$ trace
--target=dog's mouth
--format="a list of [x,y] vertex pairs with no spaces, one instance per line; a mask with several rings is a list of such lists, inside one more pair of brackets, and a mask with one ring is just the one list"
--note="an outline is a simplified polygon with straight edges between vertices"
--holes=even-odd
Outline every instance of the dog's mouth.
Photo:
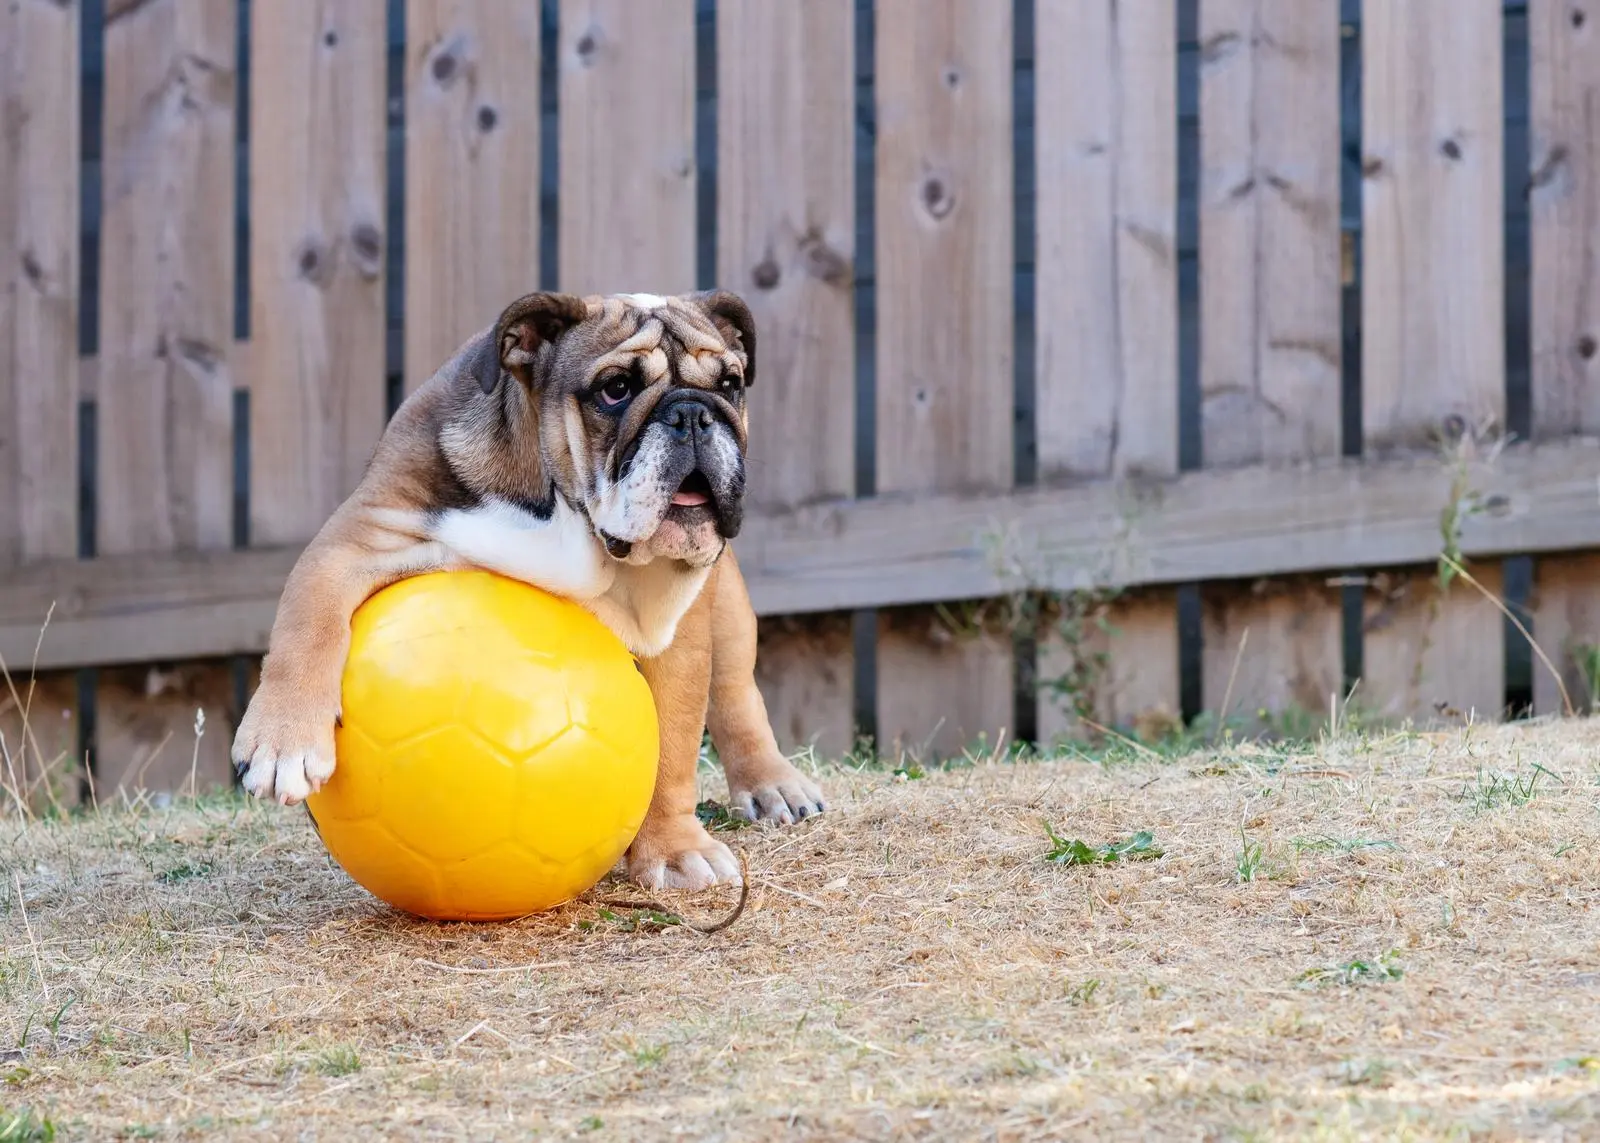
[[709,481],[703,473],[696,469],[685,478],[671,498],[670,505],[674,508],[698,508],[710,506],[712,499],[712,489]]

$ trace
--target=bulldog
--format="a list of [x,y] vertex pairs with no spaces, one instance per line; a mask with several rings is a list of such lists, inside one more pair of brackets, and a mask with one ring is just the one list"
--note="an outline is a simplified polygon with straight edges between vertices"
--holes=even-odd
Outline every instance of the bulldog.
[[749,309],[737,295],[719,291],[670,297],[636,294],[589,297],[540,292],[517,299],[404,401],[384,433],[359,484],[300,555],[282,591],[258,685],[236,733],[231,755],[249,794],[293,805],[320,788],[335,770],[334,736],[353,611],[375,591],[405,577],[446,569],[482,568],[524,581],[587,607],[632,650],[654,696],[660,727],[660,764],[651,806],[625,860],[629,877],[650,888],[698,888],[739,881],[740,865],[696,819],[696,764],[707,727],[727,775],[733,809],[750,819],[789,824],[826,809],[819,787],[784,759],[754,680],[757,623],[730,543],[742,524],[748,420],[746,394],[756,375],[756,334]]

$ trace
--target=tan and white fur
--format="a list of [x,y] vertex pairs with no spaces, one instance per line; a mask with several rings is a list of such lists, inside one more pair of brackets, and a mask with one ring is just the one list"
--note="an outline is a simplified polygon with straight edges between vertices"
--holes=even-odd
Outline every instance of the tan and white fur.
[[652,805],[626,859],[630,876],[649,887],[698,888],[739,879],[738,863],[696,819],[696,762],[708,726],[728,778],[733,808],[750,819],[789,823],[826,809],[821,792],[779,752],[755,680],[756,620],[729,542],[742,524],[748,418],[744,393],[755,378],[755,331],[748,307],[735,295],[720,291],[680,296],[531,294],[512,303],[407,399],[390,422],[360,483],[304,550],[285,585],[256,692],[237,731],[232,755],[249,793],[293,805],[323,786],[335,769],[334,738],[352,614],[374,591],[403,578],[436,570],[482,567],[572,599],[591,611],[635,653],[654,697],[661,729],[660,766]]

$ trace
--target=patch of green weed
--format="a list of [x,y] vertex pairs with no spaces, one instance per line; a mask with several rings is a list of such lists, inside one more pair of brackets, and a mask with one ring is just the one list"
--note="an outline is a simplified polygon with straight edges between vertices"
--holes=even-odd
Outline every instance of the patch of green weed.
[[205,877],[213,871],[213,864],[209,862],[186,863],[186,862],[165,871],[157,875],[157,879],[164,884],[174,884],[195,878]]
[[336,1045],[327,1048],[318,1053],[315,1059],[315,1069],[319,1074],[330,1077],[340,1077],[356,1073],[361,1070],[362,1064],[358,1053],[354,1047],[347,1045]]
[[1125,840],[1092,847],[1082,840],[1062,837],[1047,820],[1044,825],[1051,846],[1044,856],[1047,862],[1065,865],[1082,865],[1109,864],[1121,861],[1147,860],[1161,857],[1165,851],[1154,843],[1152,832],[1140,831]]
[[[596,911],[599,919],[624,932],[647,931],[658,931],[667,927],[682,925],[682,918],[652,909],[635,909],[621,913],[602,907]],[[598,927],[596,922],[584,920],[577,923],[580,931],[592,931]]]
[[56,1137],[56,1127],[49,1118],[39,1116],[27,1107],[13,1111],[0,1107],[0,1143],[51,1143]]
[[657,1065],[663,1062],[667,1055],[670,1044],[662,1043],[656,1045],[634,1049],[632,1054],[635,1063],[642,1067],[648,1067]]
[[1387,1087],[1391,1082],[1390,1075],[1393,1069],[1391,1064],[1384,1060],[1373,1058],[1353,1058],[1342,1061],[1337,1068],[1336,1075],[1345,1084],[1355,1086]]
[[1531,772],[1525,775],[1520,772],[1507,774],[1479,769],[1475,782],[1466,784],[1458,797],[1477,812],[1488,812],[1504,807],[1521,807],[1538,797],[1540,779],[1547,777],[1559,782],[1563,781],[1558,775],[1538,763],[1533,763]]
[[1390,950],[1375,960],[1356,959],[1337,965],[1312,967],[1299,974],[1295,979],[1303,988],[1329,984],[1386,983],[1403,979],[1404,969],[1398,964],[1396,951]]
[[1351,838],[1340,838],[1325,835],[1316,837],[1297,837],[1291,840],[1291,844],[1297,852],[1337,852],[1346,854],[1369,849],[1397,850],[1401,847],[1394,841],[1379,839]]
[[1241,831],[1242,848],[1236,862],[1235,875],[1238,883],[1249,883],[1254,881],[1261,872],[1265,862],[1265,851],[1262,843],[1250,841],[1245,833]]
[[1086,1006],[1092,1003],[1095,996],[1102,986],[1102,981],[1097,978],[1089,978],[1067,991],[1067,1001],[1074,1006]]
[[696,816],[707,830],[713,832],[724,832],[733,831],[748,827],[754,823],[742,816],[734,814],[730,808],[714,800],[705,800],[696,805]]

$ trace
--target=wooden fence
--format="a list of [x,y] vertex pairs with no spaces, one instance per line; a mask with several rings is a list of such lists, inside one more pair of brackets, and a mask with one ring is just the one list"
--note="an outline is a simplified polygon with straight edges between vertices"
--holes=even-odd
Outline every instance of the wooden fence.
[[[0,483],[0,650],[30,714],[32,758],[91,763],[96,789],[226,781],[228,744],[291,561],[356,479],[395,402],[513,296],[531,287],[669,292],[722,283],[750,299],[763,335],[752,444],[753,518],[737,546],[763,619],[762,682],[782,738],[841,750],[862,730],[884,743],[948,752],[981,735],[1048,739],[1089,722],[1149,732],[1202,711],[1268,721],[1327,712],[1338,695],[1376,716],[1436,719],[1562,709],[1561,688],[1500,608],[1519,616],[1579,707],[1592,694],[1600,611],[1600,3],[1582,0],[675,0],[16,0],[0,6]],[[19,703],[0,695],[0,733],[20,759]],[[1441,555],[1464,561],[1471,579],[1439,574]]]

